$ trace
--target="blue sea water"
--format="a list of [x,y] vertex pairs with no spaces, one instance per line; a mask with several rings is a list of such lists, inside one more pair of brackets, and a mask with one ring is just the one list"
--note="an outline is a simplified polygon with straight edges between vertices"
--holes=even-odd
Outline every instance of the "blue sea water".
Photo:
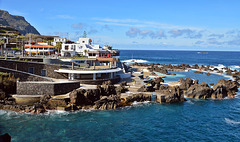
[[196,64],[201,65],[212,65],[216,66],[220,64],[222,64],[226,66],[239,65],[240,65],[240,52],[220,51],[207,51],[207,54],[201,54],[197,51],[175,51],[155,50],[121,50],[120,54],[121,54],[120,58],[121,60],[134,59],[142,59],[148,61],[147,63],[151,63],[170,64],[188,64],[192,65]]
[[218,80],[222,79],[223,78],[227,80],[232,78],[229,77],[231,76],[222,76],[214,74],[212,74],[209,76],[206,75],[206,73],[202,74],[194,73],[194,71],[192,70],[187,71],[189,72],[177,71],[169,71],[169,73],[173,73],[177,74],[175,76],[171,75],[167,75],[156,72],[156,74],[163,75],[165,76],[164,81],[165,82],[173,82],[177,81],[181,78],[191,78],[195,80],[199,80],[199,83],[205,82],[209,84],[211,83],[215,83],[214,84],[218,82]]
[[[6,111],[0,110],[0,134],[9,133],[12,137],[12,142],[37,142],[54,141],[58,142],[93,141],[141,141],[145,142],[150,141],[226,141],[240,142],[240,99],[238,96],[234,99],[212,100],[203,100],[189,99],[185,103],[167,104],[145,103],[115,110],[101,111],[59,112],[55,111],[40,115],[22,114],[10,111]],[[148,61],[148,63],[175,64],[205,64],[215,65],[222,64],[226,66],[239,66],[240,52],[208,52],[208,54],[199,54],[195,51],[126,51],[121,51],[121,60],[131,59],[133,54],[133,59],[143,59]],[[196,74],[191,71],[189,72],[173,72],[178,75],[174,77],[166,77],[164,81],[176,81],[181,77],[189,77],[210,83],[215,83],[224,76],[212,75],[208,76],[204,74]]]

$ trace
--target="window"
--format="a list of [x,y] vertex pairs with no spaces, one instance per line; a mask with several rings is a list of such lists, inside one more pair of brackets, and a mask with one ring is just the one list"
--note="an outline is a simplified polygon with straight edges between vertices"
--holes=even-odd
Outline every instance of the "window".
[[65,48],[65,50],[68,50],[68,45],[66,45]]
[[28,70],[29,73],[34,74],[34,67],[29,67]]
[[41,76],[47,76],[47,71],[44,69],[42,69],[41,72]]
[[82,41],[82,43],[85,43],[85,41]]

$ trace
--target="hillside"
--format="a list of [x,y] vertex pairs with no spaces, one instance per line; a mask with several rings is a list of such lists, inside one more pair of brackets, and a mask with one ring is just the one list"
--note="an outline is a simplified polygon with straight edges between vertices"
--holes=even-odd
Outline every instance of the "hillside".
[[0,26],[0,36],[4,36],[9,35],[9,36],[12,35],[16,35],[16,36],[21,34],[15,29],[8,27],[6,27]]
[[9,26],[17,30],[22,34],[32,33],[35,34],[40,35],[40,34],[31,24],[26,21],[24,17],[20,16],[12,15],[7,12],[8,11],[0,10],[0,25],[7,26]]

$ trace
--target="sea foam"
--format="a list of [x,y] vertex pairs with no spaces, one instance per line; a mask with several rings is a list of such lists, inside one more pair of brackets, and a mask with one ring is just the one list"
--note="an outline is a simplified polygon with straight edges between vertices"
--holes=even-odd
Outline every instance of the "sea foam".
[[236,125],[240,124],[240,121],[236,121],[226,118],[225,119],[226,123],[231,124],[238,124]]
[[144,63],[149,62],[147,60],[137,59],[128,59],[130,60],[125,60],[121,62],[132,63],[136,63],[134,62],[140,63]]

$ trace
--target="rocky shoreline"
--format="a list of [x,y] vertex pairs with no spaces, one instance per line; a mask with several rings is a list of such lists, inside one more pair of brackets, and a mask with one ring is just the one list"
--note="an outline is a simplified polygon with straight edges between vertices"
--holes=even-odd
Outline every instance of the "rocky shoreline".
[[[239,85],[238,81],[240,72],[231,70],[226,67],[222,70],[216,69],[209,66],[200,66],[196,65],[192,66],[184,64],[178,65],[167,65],[153,64],[149,65],[136,63],[132,65],[136,70],[141,71],[141,67],[146,67],[151,73],[158,72],[168,75],[174,75],[176,74],[171,74],[167,71],[184,71],[190,69],[197,69],[196,73],[208,73],[209,76],[213,71],[221,73],[225,73],[234,77],[236,81],[220,79],[215,85],[203,82],[199,85],[198,80],[194,80],[190,78],[182,79],[182,78],[178,81],[178,85],[168,86],[164,84],[164,79],[160,77],[145,81],[146,82],[135,89],[137,90],[132,92],[135,88],[131,88],[129,84],[135,83],[124,81],[117,85],[112,84],[111,81],[104,82],[102,85],[98,85],[95,89],[81,89],[83,88],[76,89],[65,95],[68,97],[58,97],[47,95],[43,95],[40,100],[32,105],[21,105],[17,104],[15,99],[11,96],[16,92],[16,81],[18,80],[13,77],[9,78],[10,77],[1,75],[0,90],[0,109],[26,113],[43,113],[49,110],[58,110],[71,111],[85,109],[104,110],[115,109],[131,105],[135,102],[153,101],[152,100],[155,95],[157,103],[177,103],[186,101],[185,98],[206,99],[222,99],[226,97],[233,98],[238,90]],[[140,73],[135,79],[139,79],[139,82],[142,82],[143,77]]]

